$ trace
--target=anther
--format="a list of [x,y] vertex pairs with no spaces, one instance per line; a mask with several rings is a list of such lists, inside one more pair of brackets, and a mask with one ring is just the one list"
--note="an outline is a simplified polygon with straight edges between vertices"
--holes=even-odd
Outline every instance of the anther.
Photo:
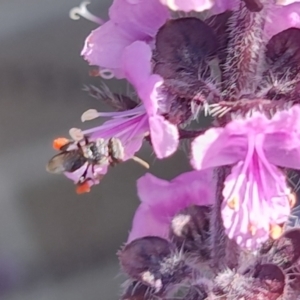
[[99,114],[97,110],[95,109],[90,109],[86,111],[81,115],[81,120],[82,122],[89,121],[95,119],[99,117]]
[[283,230],[282,227],[276,224],[277,225],[270,225],[270,237],[275,240],[279,238],[282,234]]
[[248,229],[249,229],[250,232],[253,237],[255,235],[257,231],[257,227],[253,224],[250,224]]
[[76,128],[72,128],[69,130],[69,134],[74,141],[79,141],[83,139],[84,139],[84,135],[81,129]]
[[238,198],[237,197],[233,197],[232,199],[227,202],[227,204],[229,207],[230,208],[234,210],[237,210],[239,205],[238,200]]

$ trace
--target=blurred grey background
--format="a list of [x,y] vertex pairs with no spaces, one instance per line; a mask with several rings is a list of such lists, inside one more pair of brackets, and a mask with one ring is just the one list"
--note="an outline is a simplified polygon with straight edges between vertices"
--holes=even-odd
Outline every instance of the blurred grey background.
[[[126,240],[134,212],[138,204],[136,193],[136,180],[146,172],[142,167],[132,162],[127,162],[111,170],[99,186],[93,188],[90,194],[77,196],[72,182],[61,176],[56,176],[46,173],[45,166],[48,159],[55,153],[51,145],[54,138],[67,135],[70,127],[81,127],[80,114],[90,108],[105,110],[109,109],[88,96],[81,90],[83,85],[88,83],[99,84],[100,79],[88,77],[89,66],[79,55],[85,38],[97,25],[83,19],[76,21],[69,19],[69,9],[80,4],[80,0],[0,0],[0,102],[0,138],[1,142],[0,153],[0,298],[6,300],[111,300],[118,299],[119,287],[122,282],[115,253]],[[139,155],[151,163],[151,172],[163,178],[171,178],[189,167],[182,151],[170,159],[160,162],[156,161],[147,144]],[[88,7],[94,14],[106,18],[110,0],[94,0]],[[108,85],[116,91],[121,92],[124,87],[115,81],[109,81]]]

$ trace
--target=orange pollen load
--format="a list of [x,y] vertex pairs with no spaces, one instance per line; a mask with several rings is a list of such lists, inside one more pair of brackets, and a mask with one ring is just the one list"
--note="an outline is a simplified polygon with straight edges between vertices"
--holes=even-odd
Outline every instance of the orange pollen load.
[[78,194],[82,194],[90,192],[91,189],[89,183],[88,185],[88,181],[85,181],[85,182],[78,184],[77,183],[76,192]]
[[283,230],[281,226],[277,225],[270,225],[270,237],[275,240],[279,238],[282,234]]
[[53,141],[53,148],[58,151],[62,149],[61,148],[70,142],[70,140],[66,138],[60,137],[62,138],[58,138]]

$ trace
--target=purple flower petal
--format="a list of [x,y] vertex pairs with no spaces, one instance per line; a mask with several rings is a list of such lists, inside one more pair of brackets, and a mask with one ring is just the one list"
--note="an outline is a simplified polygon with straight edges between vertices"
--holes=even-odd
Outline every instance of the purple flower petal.
[[159,236],[167,238],[170,224],[172,217],[181,210],[191,205],[210,205],[214,202],[215,188],[215,183],[212,170],[205,171],[195,171],[184,173],[170,181],[160,179],[148,173],[139,179],[137,185],[138,189],[138,193],[141,203],[135,214],[131,231],[128,240],[129,242],[137,238],[149,235]]
[[289,197],[290,191],[286,183],[285,177],[283,173],[275,167],[271,165],[264,165],[255,153],[248,165],[246,163],[240,162],[232,168],[231,174],[226,179],[223,192],[224,200],[222,204],[222,215],[225,229],[229,237],[234,240],[244,248],[255,250],[262,243],[266,241],[269,237],[271,227],[275,225],[279,225],[287,221],[290,211]]
[[269,162],[277,166],[296,169],[300,168],[300,105],[295,105],[287,111],[278,112],[272,119],[272,128],[270,133],[266,134],[264,142],[264,151],[267,158]]
[[[123,57],[123,64],[126,77],[134,86],[140,98],[143,102],[149,118],[150,133],[153,146],[158,158],[162,158],[173,154],[177,149],[179,142],[179,136],[177,127],[166,120],[160,115],[158,115],[158,106],[159,94],[158,90],[164,80],[158,75],[151,73],[151,57],[152,55],[150,47],[144,42],[136,41],[125,49]],[[139,64],[136,63],[136,57],[139,57]]]
[[210,129],[204,134],[196,138],[192,146],[192,163],[195,168],[202,169],[230,164],[234,164],[231,175],[226,178],[223,194],[224,198],[222,212],[224,225],[229,238],[233,238],[243,247],[254,249],[269,238],[271,228],[278,226],[286,222],[290,213],[291,205],[290,201],[291,191],[287,185],[285,176],[277,166],[300,168],[300,145],[299,122],[300,106],[295,106],[287,111],[278,112],[271,119],[267,119],[263,114],[257,113],[246,119],[233,121],[224,128]]
[[300,28],[300,3],[292,3],[292,4],[285,6],[275,6],[270,14],[270,18],[269,22],[266,23],[266,34],[268,38],[270,38],[274,35],[289,28],[293,27]]
[[[208,130],[193,141],[192,146],[192,158],[191,163],[195,169],[202,169],[232,164],[244,159],[247,151],[249,135],[251,131],[254,135],[263,134],[264,138],[263,148],[266,153],[269,161],[279,166],[291,167],[294,162],[294,167],[299,166],[300,145],[299,132],[300,125],[298,121],[300,116],[300,107],[295,106],[288,111],[278,112],[270,121],[262,114],[258,113],[254,114],[251,118],[243,120],[235,120],[231,122],[224,128],[213,128]],[[290,158],[293,162],[289,162]]]
[[126,31],[116,25],[111,21],[109,21],[92,32],[87,38],[83,49],[81,55],[88,61],[90,65],[94,65],[109,69],[111,70],[120,77],[125,77],[121,69],[121,61],[122,53],[125,47],[131,44],[137,37],[128,35]]
[[121,28],[133,36],[139,37],[138,40],[144,40],[148,37],[154,37],[157,31],[166,21],[170,16],[168,9],[159,2],[159,0],[140,0],[136,1],[122,0],[115,0],[110,8],[109,13],[110,19]]
[[233,135],[225,129],[221,128],[213,128],[208,130],[202,135],[201,135],[194,140],[192,144],[192,158],[191,162],[192,166],[196,169],[202,169],[211,168],[219,166],[230,165],[235,163],[242,159],[245,156],[247,148],[246,141],[246,136],[239,134]]
[[151,141],[154,150],[158,158],[163,158],[169,156],[175,152],[179,144],[179,135],[177,127],[166,120],[161,116],[157,115],[153,117],[149,117],[149,121]]
[[109,12],[110,20],[92,32],[87,38],[83,49],[81,53],[90,65],[94,65],[111,70],[117,78],[124,78],[124,73],[121,66],[122,53],[126,46],[137,40],[148,41],[150,42],[155,35],[157,31],[165,22],[170,17],[167,8],[162,5],[158,0],[141,0],[137,1],[119,0],[115,0],[112,5]]

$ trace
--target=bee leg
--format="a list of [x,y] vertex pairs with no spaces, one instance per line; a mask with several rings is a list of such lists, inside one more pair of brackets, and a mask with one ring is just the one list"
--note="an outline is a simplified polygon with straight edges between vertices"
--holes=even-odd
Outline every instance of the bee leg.
[[86,145],[89,144],[88,135],[87,137],[85,134],[84,139]]
[[83,149],[81,144],[80,141],[76,143],[78,144],[77,145],[78,149],[83,156]]
[[96,165],[92,164],[89,163],[86,168],[82,175],[81,176],[78,182],[78,184],[84,183],[85,182],[89,180],[93,181],[94,184],[95,182],[95,180],[93,178],[87,177],[87,173],[90,166],[92,169],[93,176],[95,172],[94,168],[95,170],[95,166]]
[[88,169],[90,166],[90,164],[87,164],[87,166],[85,170],[82,174],[78,182],[78,183],[82,183],[82,182],[86,181],[87,177],[86,178],[88,170]]

